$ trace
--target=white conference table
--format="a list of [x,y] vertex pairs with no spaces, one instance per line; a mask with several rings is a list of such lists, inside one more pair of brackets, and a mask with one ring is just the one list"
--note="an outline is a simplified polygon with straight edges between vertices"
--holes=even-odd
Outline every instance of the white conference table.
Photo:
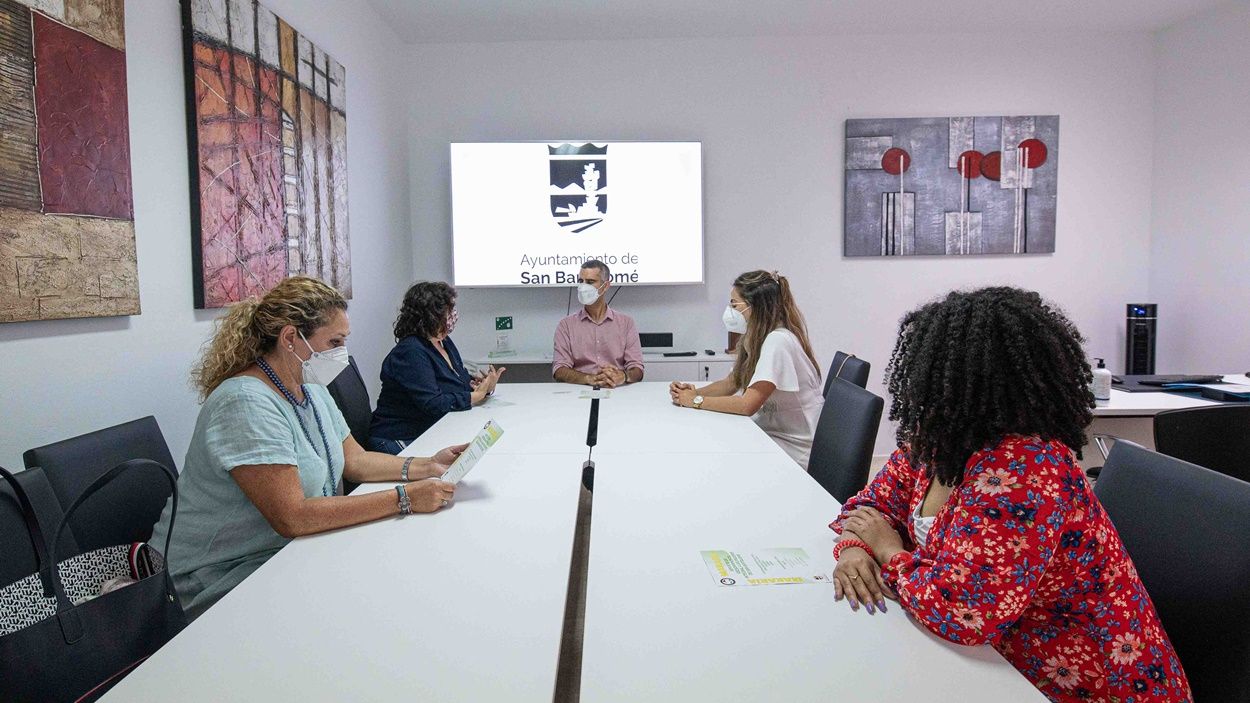
[[[399,701],[552,701],[555,685],[578,503],[589,404],[576,388],[554,384],[505,384],[487,405],[447,416],[404,453],[423,454],[470,438],[492,417],[506,434],[463,482],[451,507],[435,514],[404,517],[295,540],[107,694],[107,701]],[[585,700],[861,700],[944,699],[956,682],[961,700],[1040,700],[1040,694],[992,649],[958,647],[930,635],[896,608],[871,617],[834,601],[832,585],[722,589],[709,580],[698,553],[700,549],[801,546],[831,569],[829,522],[839,505],[747,418],[678,408],[669,404],[665,383],[643,383],[616,390],[601,403],[580,696]],[[385,484],[359,490],[389,490]]]
[[[566,455],[533,453],[528,455],[487,454],[459,486],[454,504],[438,513],[390,519],[322,535],[296,539],[110,691],[104,700],[122,702],[321,701],[526,701],[552,703],[581,479],[581,463]],[[390,490],[381,484],[362,486],[361,490]]]
[[[684,453],[714,451],[773,454],[781,449],[747,418],[675,407],[669,400],[668,383],[643,383],[610,390],[610,397],[600,402],[600,421],[596,451],[625,451],[649,453]],[[472,439],[488,419],[494,419],[505,429],[505,435],[490,452],[494,453],[523,454],[537,451],[585,456],[589,401],[580,397],[589,388],[553,383],[531,384],[505,384],[482,406],[447,416],[411,444],[405,454],[430,455],[443,447]]]
[[914,622],[892,601],[885,613],[852,612],[846,601],[836,602],[832,584],[721,587],[708,575],[700,550],[804,547],[815,566],[832,572],[833,533],[827,527],[841,505],[780,451],[773,455],[711,454],[699,457],[653,457],[645,464],[629,453],[597,453],[585,620],[580,700],[584,703],[639,701],[965,701],[970,703],[1045,700],[1035,687],[989,647],[960,647],[941,640]]

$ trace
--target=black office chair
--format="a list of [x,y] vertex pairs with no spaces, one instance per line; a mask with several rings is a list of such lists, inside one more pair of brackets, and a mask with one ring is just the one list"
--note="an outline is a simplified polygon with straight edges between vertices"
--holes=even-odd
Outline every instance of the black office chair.
[[[29,533],[20,504],[7,481],[0,477],[0,589],[35,573],[37,566],[36,553],[31,543]],[[51,540],[64,513],[42,469],[34,468],[12,474],[30,502],[44,539]],[[67,529],[63,534],[58,553],[67,556],[80,553],[72,536]]]
[[866,485],[875,441],[884,405],[883,399],[845,380],[837,379],[830,385],[814,435],[808,470],[821,486],[840,502],[844,502],[857,493]]
[[835,379],[841,379],[846,380],[862,388],[866,388],[871,366],[870,363],[853,355],[838,350],[835,355],[828,371],[823,395],[828,396],[830,386]]
[[[359,445],[368,451],[370,440],[370,429],[373,411],[367,388],[354,357],[349,357],[349,368],[345,369],[328,387],[331,396],[342,413],[352,435]],[[344,495],[351,493],[359,485],[345,480],[343,486]]]
[[[81,492],[103,474],[122,462],[133,459],[151,459],[176,471],[176,466],[155,417],[149,416],[129,422],[26,451],[22,457],[27,468],[41,466],[62,508],[71,505]],[[136,472],[113,481],[73,515],[69,527],[82,551],[132,542],[147,541],[171,493],[166,483],[147,480]]]
[[1250,551],[1241,548],[1241,542],[1250,532],[1250,484],[1119,439],[1112,448],[1094,490],[1115,525],[1154,604],[1188,676],[1196,701],[1250,701],[1250,564]]
[[1154,418],[1154,435],[1156,451],[1245,481],[1250,481],[1250,404],[1242,405],[1224,405],[1167,411],[1157,414]]
[[349,366],[327,387],[333,399],[342,413],[352,435],[361,446],[367,449],[369,445],[371,420],[373,410],[367,388],[354,357],[349,357]]

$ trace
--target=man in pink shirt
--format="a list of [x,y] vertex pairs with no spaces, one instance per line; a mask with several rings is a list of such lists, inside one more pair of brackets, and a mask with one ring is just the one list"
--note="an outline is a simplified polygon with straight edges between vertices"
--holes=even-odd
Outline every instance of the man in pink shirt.
[[611,388],[643,380],[644,370],[639,335],[633,318],[607,307],[605,295],[611,284],[609,268],[601,260],[589,260],[580,269],[578,280],[578,297],[584,309],[562,319],[555,331],[553,376],[556,381]]

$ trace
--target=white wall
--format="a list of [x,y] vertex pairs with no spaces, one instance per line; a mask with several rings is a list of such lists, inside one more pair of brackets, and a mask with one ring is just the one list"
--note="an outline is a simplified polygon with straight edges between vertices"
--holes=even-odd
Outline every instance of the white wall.
[[[407,74],[412,97],[410,140],[415,274],[422,277],[451,280],[448,151],[450,141],[591,138],[704,142],[707,286],[625,288],[614,305],[636,316],[642,331],[674,331],[677,346],[697,349],[724,346],[720,317],[732,277],[751,268],[777,269],[791,278],[822,360],[845,348],[874,363],[870,388],[881,394],[882,371],[903,312],[954,287],[1009,283],[1036,289],[1063,305],[1090,339],[1090,355],[1106,356],[1114,369],[1122,367],[1123,305],[1147,293],[1153,127],[1153,43],[1149,35],[1062,35],[995,39],[984,36],[862,36],[837,38],[549,42],[412,46]],[[841,257],[843,120],[854,117],[1060,114],[1058,248],[1054,255],[967,258],[849,259]],[[517,317],[516,345],[544,349],[566,305],[567,292],[553,290],[461,290],[457,342],[467,355],[483,353],[493,342],[493,314],[511,314]],[[878,452],[890,446],[891,429],[883,425]]]
[[1250,368],[1250,221],[1250,67],[1250,4],[1241,0],[1214,10],[1160,32],[1156,41],[1154,204],[1150,294],[1160,307],[1160,338],[1157,363],[1158,372],[1243,372]]
[[[127,61],[137,246],[142,314],[134,317],[4,324],[0,328],[0,465],[20,468],[22,450],[152,413],[156,416],[180,464],[199,409],[186,380],[199,346],[211,329],[212,311],[193,311],[190,251],[188,168],[179,3],[174,0],[129,0],[126,4]],[[405,142],[407,88],[395,84],[401,42],[364,0],[312,4],[298,0],[267,0],[266,4],[343,63],[348,73],[350,231],[354,274],[351,348],[366,368],[377,368],[390,346],[392,303],[410,276],[410,251],[407,159],[400,145]]]

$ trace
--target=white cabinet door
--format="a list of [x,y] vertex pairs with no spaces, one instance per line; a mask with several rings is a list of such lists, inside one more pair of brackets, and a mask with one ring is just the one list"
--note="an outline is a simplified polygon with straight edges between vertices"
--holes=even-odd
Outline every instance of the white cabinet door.
[[692,357],[688,357],[681,360],[656,361],[645,363],[645,381],[679,381],[703,384],[722,379],[732,373],[733,361],[708,360]]
[[697,381],[696,377],[697,366],[689,361],[662,361],[658,362],[649,362],[645,364],[645,370],[644,381],[669,382],[675,381],[692,382]]
[[723,379],[729,375],[732,371],[734,362],[730,361],[702,361],[696,364],[697,376],[696,382],[707,383]]

